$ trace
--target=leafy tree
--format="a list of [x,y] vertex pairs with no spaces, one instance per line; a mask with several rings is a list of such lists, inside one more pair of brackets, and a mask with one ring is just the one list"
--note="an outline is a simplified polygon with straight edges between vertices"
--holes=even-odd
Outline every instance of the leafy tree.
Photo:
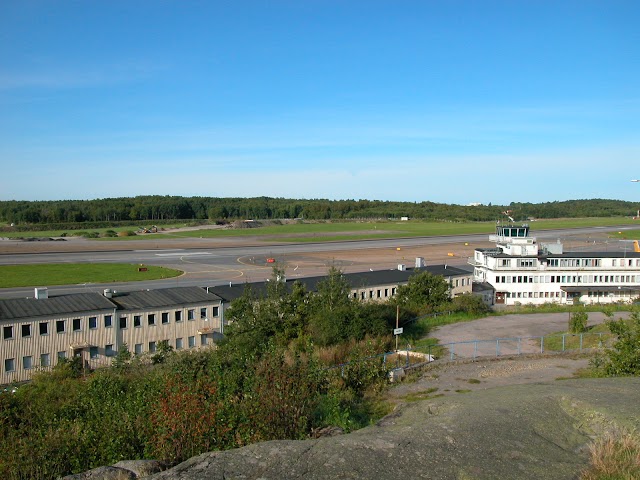
[[285,279],[285,270],[277,264],[273,269],[272,276],[266,287],[266,297],[257,297],[250,287],[246,287],[242,296],[232,302],[229,312],[230,325],[226,330],[226,339],[223,343],[224,348],[231,349],[244,356],[261,355],[266,349],[270,342],[278,345],[285,346],[302,333],[307,320],[309,304],[309,295],[304,286],[299,282],[294,282],[290,288]]
[[120,371],[126,370],[129,366],[132,359],[132,355],[126,343],[124,343],[119,350],[112,363],[112,367],[117,370]]
[[309,320],[309,331],[314,342],[323,345],[330,345],[347,339],[353,331],[354,323],[358,321],[360,303],[350,296],[351,288],[341,271],[335,267],[331,267],[326,278],[317,284],[317,291],[313,294],[311,312]]
[[617,338],[612,347],[606,350],[606,359],[604,363],[603,369],[606,375],[615,376],[635,376],[640,375],[640,311],[633,311],[628,319],[615,320],[607,322],[610,330]]
[[413,275],[409,278],[408,283],[397,288],[396,293],[392,300],[402,307],[408,309],[417,314],[433,311],[437,307],[449,303],[450,299],[449,293],[450,289],[448,282],[441,276],[434,275],[427,271],[423,271]]
[[491,311],[490,307],[486,304],[480,296],[469,293],[464,293],[466,294],[458,295],[452,299],[451,298],[450,310],[454,312],[465,312],[471,315],[482,315],[490,312]]
[[158,343],[156,351],[151,357],[152,364],[160,364],[165,362],[174,352],[173,347],[170,346],[167,340],[163,340]]

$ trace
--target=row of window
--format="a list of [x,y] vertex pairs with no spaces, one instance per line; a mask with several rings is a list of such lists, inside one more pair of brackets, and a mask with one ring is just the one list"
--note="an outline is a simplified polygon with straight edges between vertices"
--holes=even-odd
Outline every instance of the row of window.
[[504,292],[505,298],[563,298],[566,296],[566,292],[562,292]]
[[519,275],[517,276],[495,276],[495,283],[557,283],[568,284],[585,283],[589,284],[600,283],[640,283],[640,275],[539,275]]
[[[554,258],[548,259],[547,264],[550,267],[575,268],[587,268],[602,267],[602,259],[592,258]],[[640,267],[640,259],[612,259],[611,264],[614,267]],[[536,267],[538,263],[538,260],[534,258],[519,258],[516,263],[519,268]],[[512,263],[512,259],[503,259],[498,262],[501,267],[511,267]]]
[[[396,292],[396,287],[394,287],[390,289],[389,288],[373,290],[369,290],[367,295],[366,291],[360,291],[360,299],[364,300],[367,298],[371,299],[376,298],[385,298],[389,297],[389,291],[392,297]],[[355,299],[359,298],[358,297],[358,293],[354,292],[351,296]]]
[[[507,298],[563,298],[567,296],[566,292],[560,291],[556,292],[501,292]],[[622,297],[630,297],[635,296],[629,292],[609,292],[596,291],[592,292],[588,292],[588,297],[596,298],[599,297],[609,297],[613,296]]]
[[[40,355],[40,361],[39,365],[34,365],[34,358],[30,355],[22,357],[22,369],[29,370],[37,366],[42,367],[51,367],[51,357],[49,353],[44,353]],[[15,358],[8,358],[4,360],[4,373],[14,372],[17,367]],[[112,357],[116,355],[113,344],[107,344],[104,348],[104,357]],[[100,357],[99,347],[95,346],[89,346],[89,357],[94,360]],[[157,347],[160,342],[150,341],[148,344],[148,353],[154,353],[157,351]],[[196,347],[196,336],[190,336],[186,338],[188,348],[192,348]],[[143,344],[139,343],[134,345],[134,354],[139,355],[144,353]],[[184,338],[176,338],[175,343],[175,349],[180,350],[184,348]],[[201,346],[207,346],[207,335],[201,335],[200,342]],[[57,354],[58,359],[67,358],[67,351],[59,351]]]
[[[19,327],[21,338],[27,338],[32,336],[33,332],[33,324],[23,324]],[[16,333],[13,325],[3,326],[3,340],[11,339],[15,338]],[[55,320],[55,333],[65,333],[67,330],[67,320]],[[50,331],[49,321],[38,322],[38,329],[39,335],[48,335]],[[83,330],[83,319],[77,318],[71,321],[72,332],[79,332]],[[93,316],[88,318],[88,329],[93,330],[98,328],[98,317]],[[157,321],[155,313],[149,313],[146,317],[146,323],[150,326],[155,326]],[[111,328],[113,325],[113,315],[104,315],[103,322],[105,328]],[[119,319],[119,328],[126,329],[129,323],[129,318],[122,315]],[[133,315],[133,327],[142,327],[142,315]],[[191,321],[196,319],[196,309],[189,309],[187,312],[187,320]],[[169,312],[162,312],[160,321],[164,325],[169,324]],[[182,322],[182,310],[176,310],[173,316],[176,323]],[[207,319],[207,307],[202,307],[199,312],[201,319]],[[213,317],[219,317],[219,307],[216,306],[212,308]]]

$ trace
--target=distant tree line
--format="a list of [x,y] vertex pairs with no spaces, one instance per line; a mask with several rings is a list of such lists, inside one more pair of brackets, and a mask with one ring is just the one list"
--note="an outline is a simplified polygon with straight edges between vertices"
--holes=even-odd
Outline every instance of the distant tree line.
[[485,205],[467,206],[429,202],[402,202],[371,200],[294,199],[263,197],[245,198],[188,197],[172,196],[138,196],[89,200],[24,201],[0,201],[0,221],[17,224],[44,224],[99,223],[103,226],[117,225],[123,222],[161,222],[171,220],[230,221],[240,219],[267,219],[302,218],[312,220],[332,220],[374,218],[399,218],[405,216],[417,219],[440,221],[491,221],[504,218],[503,212],[507,211],[517,222],[532,217],[541,219],[552,218],[627,216],[636,215],[638,203],[617,200],[595,199],[539,203],[512,203],[508,205]]

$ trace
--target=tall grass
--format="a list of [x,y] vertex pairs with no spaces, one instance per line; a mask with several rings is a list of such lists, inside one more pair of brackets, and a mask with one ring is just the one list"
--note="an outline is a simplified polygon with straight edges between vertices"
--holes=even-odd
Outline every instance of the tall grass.
[[621,430],[608,433],[593,443],[590,447],[590,466],[581,473],[580,480],[629,480],[640,479],[640,438],[637,433]]

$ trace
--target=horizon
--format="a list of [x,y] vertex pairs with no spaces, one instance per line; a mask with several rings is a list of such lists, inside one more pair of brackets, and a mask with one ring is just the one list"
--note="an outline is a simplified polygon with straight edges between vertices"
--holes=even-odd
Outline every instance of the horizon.
[[429,202],[453,205],[562,202],[583,198],[640,202],[637,165],[640,154],[640,54],[638,32],[640,4],[634,1],[488,2],[356,1],[197,2],[105,1],[86,3],[8,0],[0,5],[0,150],[0,200],[35,201],[91,200],[152,195],[227,198],[271,198]]
[[386,200],[370,198],[341,198],[337,199],[319,198],[304,198],[282,197],[263,196],[251,197],[221,197],[198,195],[191,196],[150,194],[150,195],[125,196],[111,197],[103,197],[88,199],[73,198],[44,200],[8,199],[9,200],[0,199],[0,203],[5,202],[84,202],[132,199],[150,197],[156,197],[181,198],[189,200],[201,198],[206,199],[233,200],[237,199],[244,200],[259,199],[264,198],[268,199],[298,201],[311,202],[320,202],[324,201],[335,202],[362,202],[407,203],[418,204],[427,202],[442,205],[460,207],[508,207],[515,204],[541,205],[555,203],[580,202],[602,201],[609,202],[640,203],[638,202],[624,200],[613,198],[578,198],[563,200],[554,200],[537,202],[527,201],[511,202],[507,204],[473,202],[466,204],[439,202],[434,202],[430,200],[412,201],[390,200]]

